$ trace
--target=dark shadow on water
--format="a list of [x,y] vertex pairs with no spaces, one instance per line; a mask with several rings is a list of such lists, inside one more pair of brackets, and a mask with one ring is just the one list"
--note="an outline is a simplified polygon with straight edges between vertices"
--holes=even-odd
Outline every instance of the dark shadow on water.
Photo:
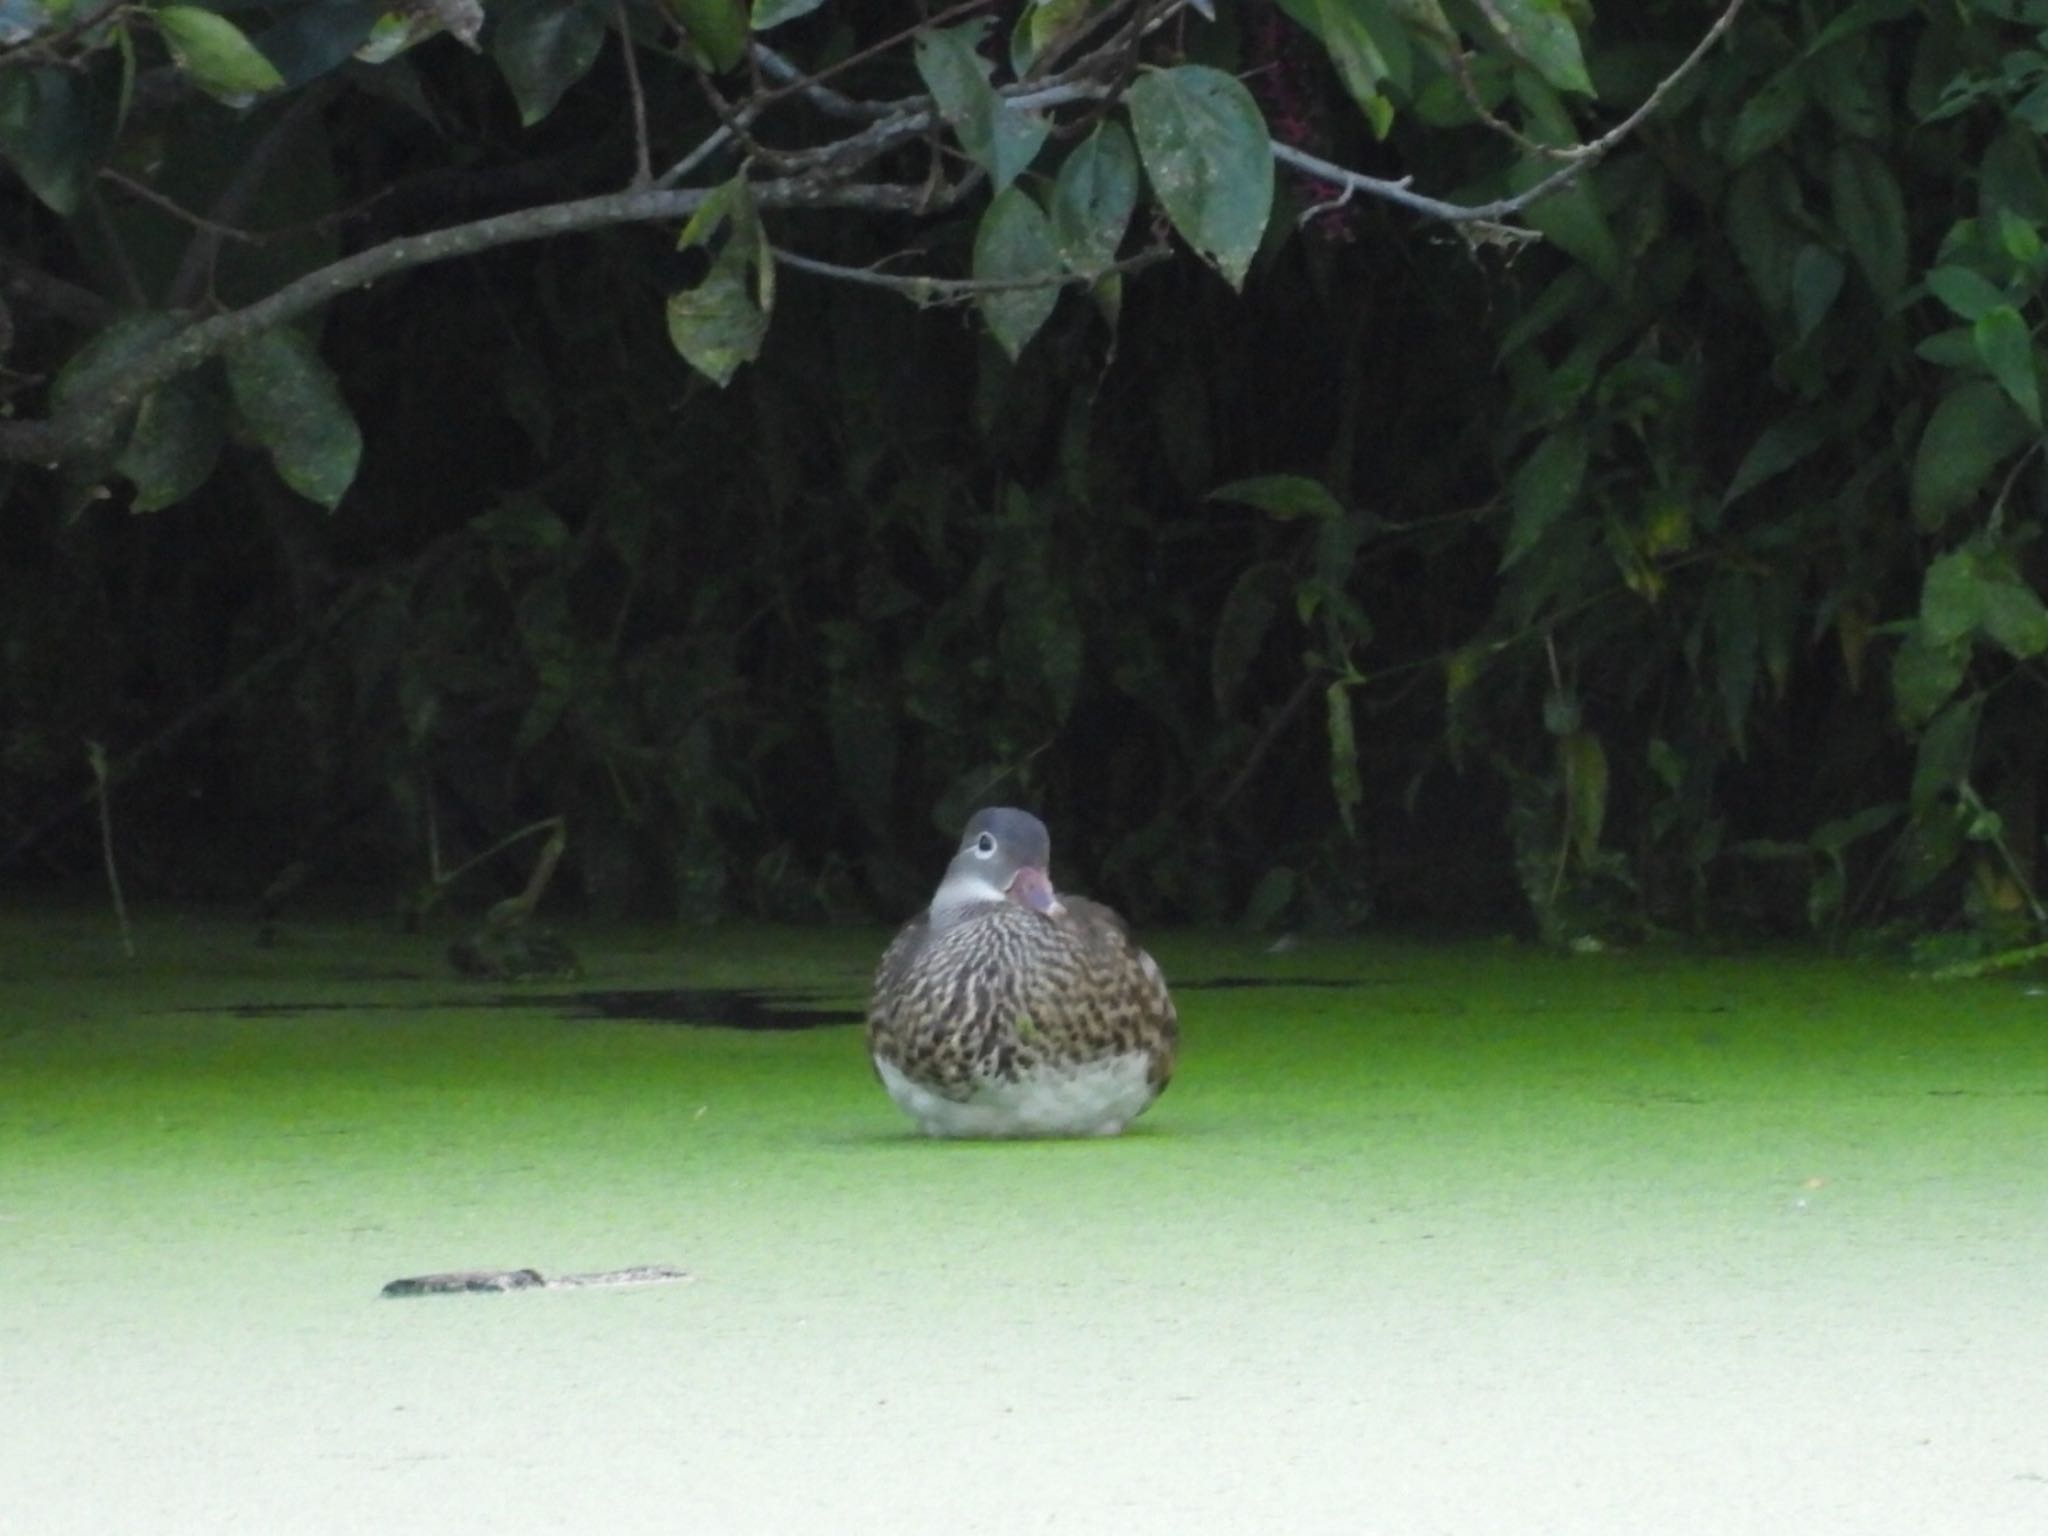
[[[738,1029],[753,1032],[781,1032],[861,1024],[865,1017],[863,1009],[826,1002],[824,994],[794,990],[735,988],[727,989],[631,989],[501,993],[414,1002],[365,1001],[261,1002],[170,1010],[174,1012],[221,1014],[248,1019],[287,1019],[325,1013],[415,1014],[427,1009],[476,1008],[559,1011],[566,1018]],[[1351,989],[1370,983],[1338,978],[1265,978],[1229,976],[1174,983],[1177,992],[1266,988],[1295,989]]]

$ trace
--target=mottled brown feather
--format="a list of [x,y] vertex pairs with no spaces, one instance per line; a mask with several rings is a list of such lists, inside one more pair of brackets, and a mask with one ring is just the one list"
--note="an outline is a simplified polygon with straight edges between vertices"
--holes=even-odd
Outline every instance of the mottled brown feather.
[[871,1054],[934,1091],[956,1100],[967,1098],[979,1083],[1016,1078],[1042,1064],[1080,1064],[1144,1051],[1155,1098],[1173,1072],[1178,1041],[1177,1015],[1162,975],[1115,911],[1087,899],[1064,897],[1065,914],[1050,917],[1009,902],[980,903],[942,932],[935,932],[927,914],[913,919],[901,929],[879,962],[867,1022]]

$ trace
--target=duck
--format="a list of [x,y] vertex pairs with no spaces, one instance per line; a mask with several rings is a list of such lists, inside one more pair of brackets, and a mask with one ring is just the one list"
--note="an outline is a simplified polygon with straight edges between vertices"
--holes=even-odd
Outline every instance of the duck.
[[901,927],[878,963],[867,1018],[867,1041],[875,1072],[895,1104],[929,1137],[1000,1138],[1114,1136],[1155,1102],[1173,1075],[1179,1038],[1176,1010],[1162,971],[1116,912],[1101,903],[1056,893],[1050,874],[1050,834],[1039,817],[1018,808],[992,806],[972,815],[928,907]]

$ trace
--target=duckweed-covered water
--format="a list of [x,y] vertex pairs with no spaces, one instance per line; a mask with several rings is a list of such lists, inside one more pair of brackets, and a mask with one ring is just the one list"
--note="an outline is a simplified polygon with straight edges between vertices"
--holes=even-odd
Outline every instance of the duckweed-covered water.
[[[1938,986],[1882,966],[1807,957],[1555,956],[1514,943],[1304,943],[1281,958],[1238,936],[1165,936],[1154,946],[1182,990],[1182,1075],[1132,1134],[1111,1142],[965,1145],[916,1140],[869,1076],[857,1027],[770,1032],[569,1017],[557,982],[530,1008],[447,973],[438,945],[362,925],[293,930],[269,950],[230,920],[146,919],[128,962],[101,916],[0,916],[0,1524],[10,1536],[424,1531],[1633,1533],[2022,1532],[2048,1529],[2048,999],[2024,978]],[[591,989],[806,987],[813,1005],[858,1007],[880,932],[576,934]],[[534,1267],[551,1274],[667,1263],[693,1272],[677,1287],[382,1301],[386,1280],[445,1269]]]

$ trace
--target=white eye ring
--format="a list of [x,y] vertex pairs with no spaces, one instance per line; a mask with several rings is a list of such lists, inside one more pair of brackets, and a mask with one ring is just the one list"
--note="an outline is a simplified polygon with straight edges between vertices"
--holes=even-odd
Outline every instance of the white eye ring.
[[991,833],[984,832],[978,837],[973,850],[979,858],[990,858],[995,854],[997,847],[996,841]]

